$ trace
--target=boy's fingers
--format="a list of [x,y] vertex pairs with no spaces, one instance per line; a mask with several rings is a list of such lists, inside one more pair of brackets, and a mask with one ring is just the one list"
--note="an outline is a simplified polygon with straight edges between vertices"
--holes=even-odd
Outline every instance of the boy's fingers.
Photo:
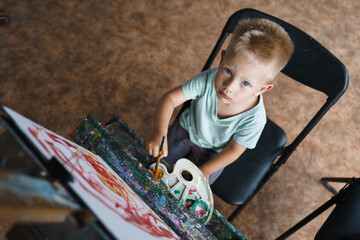
[[159,153],[158,149],[156,148],[154,149],[153,150],[153,154],[151,154],[155,157],[158,157]]
[[149,147],[148,152],[151,156],[152,154],[152,149],[150,148]]
[[163,158],[167,156],[164,152],[163,150],[160,155],[160,158]]
[[162,158],[163,157],[167,157],[168,153],[168,150],[166,144],[163,148]]

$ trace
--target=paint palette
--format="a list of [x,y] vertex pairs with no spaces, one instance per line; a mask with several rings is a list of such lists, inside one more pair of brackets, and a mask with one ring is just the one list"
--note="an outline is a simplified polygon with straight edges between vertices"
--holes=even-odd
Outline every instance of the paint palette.
[[[177,161],[172,172],[169,173],[165,165],[161,163],[159,165],[159,169],[163,170],[164,174],[161,180],[165,183],[169,190],[181,203],[193,213],[199,221],[205,224],[210,220],[214,207],[213,198],[211,190],[209,185],[206,179],[201,172],[197,166],[188,159],[182,158]],[[150,166],[150,171],[154,170],[156,162]]]

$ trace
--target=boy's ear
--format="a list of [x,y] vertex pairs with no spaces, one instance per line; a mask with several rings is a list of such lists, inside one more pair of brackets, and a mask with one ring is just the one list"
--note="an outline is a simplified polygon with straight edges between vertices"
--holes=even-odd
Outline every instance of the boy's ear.
[[259,95],[262,94],[272,89],[273,88],[273,84],[271,83],[267,83],[264,85],[256,92],[258,96]]
[[222,63],[224,59],[226,54],[226,50],[224,48],[221,53],[220,65]]

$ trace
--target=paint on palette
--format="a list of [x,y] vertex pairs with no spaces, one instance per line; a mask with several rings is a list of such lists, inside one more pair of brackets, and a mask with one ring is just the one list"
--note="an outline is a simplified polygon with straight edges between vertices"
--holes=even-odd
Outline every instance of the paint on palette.
[[74,177],[74,182],[69,184],[95,214],[116,238],[128,238],[133,237],[147,239],[157,239],[161,238],[172,239],[180,239],[149,207],[148,207],[123,180],[116,175],[99,156],[96,155],[36,124],[16,113],[6,108],[7,113],[17,124],[26,135],[31,139],[34,144],[44,155],[48,159],[55,155]]
[[[213,198],[211,190],[209,185],[205,178],[198,167],[188,159],[182,158],[175,163],[172,172],[169,172],[163,164],[159,164],[159,169],[162,169],[164,171],[164,175],[161,180],[168,188],[171,193],[173,193],[178,202],[182,204],[187,208],[191,207],[193,203],[200,199],[205,202],[208,207],[202,209],[207,211],[207,213],[200,215],[196,213],[194,209],[189,211],[196,217],[196,219],[205,225],[210,219],[212,215],[213,209]],[[149,168],[150,172],[155,166],[154,162]]]
[[196,188],[193,186],[191,186],[188,191],[188,194],[191,195],[192,195],[192,194],[197,192]]
[[205,201],[199,200],[195,200],[197,201],[193,201],[192,205],[189,208],[190,212],[191,212],[196,215],[198,219],[202,222],[204,222],[208,215],[209,211],[209,207]]

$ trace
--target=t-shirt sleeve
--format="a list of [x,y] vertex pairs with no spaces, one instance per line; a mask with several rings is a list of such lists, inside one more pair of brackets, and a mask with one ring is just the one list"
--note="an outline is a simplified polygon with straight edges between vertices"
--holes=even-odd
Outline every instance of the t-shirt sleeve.
[[182,87],[183,92],[187,100],[194,99],[195,99],[204,93],[206,85],[208,73],[208,71],[204,71],[206,72],[201,72],[201,73],[195,76],[183,84]]
[[265,121],[262,121],[254,123],[250,123],[242,127],[236,131],[233,137],[234,140],[239,144],[247,148],[251,149],[255,148],[257,143],[264,128],[266,122],[266,118]]

